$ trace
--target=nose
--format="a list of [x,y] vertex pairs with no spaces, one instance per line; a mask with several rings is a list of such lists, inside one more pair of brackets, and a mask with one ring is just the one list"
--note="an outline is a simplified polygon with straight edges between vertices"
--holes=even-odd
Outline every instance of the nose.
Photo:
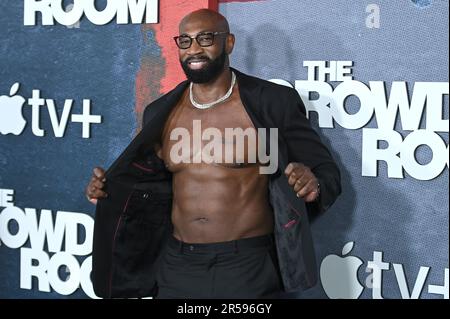
[[203,48],[200,46],[196,40],[197,39],[192,39],[192,43],[190,47],[191,48],[186,49],[186,54],[190,56],[194,56],[199,54],[203,52]]

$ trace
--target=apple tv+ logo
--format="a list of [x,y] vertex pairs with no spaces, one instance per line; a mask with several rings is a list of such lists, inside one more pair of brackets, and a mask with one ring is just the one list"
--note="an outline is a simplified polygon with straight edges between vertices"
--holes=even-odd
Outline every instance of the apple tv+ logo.
[[[72,114],[72,107],[75,100],[69,99],[65,99],[62,113],[59,117],[56,107],[56,102],[52,99],[42,99],[40,90],[32,90],[32,97],[27,100],[32,109],[31,123],[32,129],[32,133],[36,136],[41,137],[45,135],[45,130],[41,128],[40,120],[41,114],[41,107],[46,106],[47,108],[53,130],[54,136],[59,138],[64,136],[69,120],[73,123],[82,123],[82,138],[90,138],[90,132],[91,124],[99,124],[103,121],[101,116],[91,114],[91,101],[87,99],[83,99],[83,110],[81,114]],[[0,134],[5,135],[9,134],[20,135],[24,130],[27,123],[22,112],[26,99],[18,94],[20,83],[14,83],[11,88],[9,95],[0,95]]]
[[[344,257],[340,257],[337,255],[332,254],[323,259],[320,270],[320,276],[323,288],[328,297],[332,299],[358,299],[364,288],[358,281],[357,273],[359,268],[363,263],[363,261],[357,257],[352,256]],[[344,247],[342,251],[342,256],[345,256],[350,253],[354,246],[354,242],[349,242]]]
[[21,96],[16,95],[19,89],[19,83],[16,83],[11,87],[9,96],[6,95],[0,96],[0,133],[4,135],[8,134],[12,134],[17,135],[21,134],[25,128],[26,122],[22,114],[22,107],[26,100]]
[[[383,299],[383,271],[389,271],[392,265],[395,275],[396,280],[402,299],[419,299],[423,293],[426,286],[427,288],[427,293],[440,296],[445,299],[449,299],[449,268],[444,268],[444,277],[441,284],[426,284],[431,267],[421,266],[411,289],[407,284],[412,280],[407,278],[403,264],[385,262],[383,259],[383,252],[377,251],[373,251],[373,260],[368,261],[366,271],[372,273],[366,277],[366,287],[372,290],[372,299]],[[326,256],[322,261],[320,268],[320,279],[324,290],[327,296],[331,299],[358,299],[362,294],[364,287],[358,279],[358,271],[360,267],[364,262],[359,257],[353,256],[348,256],[354,247],[354,242],[349,242],[344,245],[341,256],[333,254]]]

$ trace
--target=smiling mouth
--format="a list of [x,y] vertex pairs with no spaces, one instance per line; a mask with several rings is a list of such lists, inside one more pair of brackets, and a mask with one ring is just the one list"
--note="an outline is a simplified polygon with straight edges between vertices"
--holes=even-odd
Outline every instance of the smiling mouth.
[[203,68],[207,65],[208,61],[205,59],[197,60],[191,60],[187,63],[189,67],[190,68],[194,70],[200,69]]

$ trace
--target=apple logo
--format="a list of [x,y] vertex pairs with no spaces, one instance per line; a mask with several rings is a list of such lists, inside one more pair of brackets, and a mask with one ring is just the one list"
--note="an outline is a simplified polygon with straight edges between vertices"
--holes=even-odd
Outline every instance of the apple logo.
[[[324,258],[320,267],[320,279],[325,292],[330,299],[358,299],[364,288],[359,282],[357,273],[359,268],[364,262],[359,258],[354,256],[342,257],[332,254]],[[353,248],[355,242],[349,242],[342,248],[342,256],[349,254]]]
[[25,101],[25,99],[21,96],[13,96],[18,92],[19,88],[19,83],[15,83],[11,88],[10,92],[10,96],[4,95],[0,97],[0,133],[4,135],[8,134],[12,134],[17,135],[21,134],[25,127],[26,122],[22,114],[22,107]]

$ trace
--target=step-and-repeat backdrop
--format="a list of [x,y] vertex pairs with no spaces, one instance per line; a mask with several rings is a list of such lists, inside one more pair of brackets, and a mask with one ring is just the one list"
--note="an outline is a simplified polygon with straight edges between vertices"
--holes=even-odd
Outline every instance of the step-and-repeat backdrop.
[[347,1],[310,0],[194,0],[82,0],[6,0],[0,2],[0,298],[96,298],[90,279],[94,207],[84,197],[84,188],[95,166],[107,167],[127,145],[141,125],[142,112],[147,104],[172,88],[183,78],[173,40],[179,19],[192,10],[203,7],[215,8],[227,17],[237,40],[231,64],[242,71],[295,88],[303,99],[313,125],[333,153],[342,171],[343,193],[328,213],[312,223],[321,282],[315,287],[290,297],[303,298],[449,298],[449,214],[448,173],[449,163],[448,0],[369,0]]

